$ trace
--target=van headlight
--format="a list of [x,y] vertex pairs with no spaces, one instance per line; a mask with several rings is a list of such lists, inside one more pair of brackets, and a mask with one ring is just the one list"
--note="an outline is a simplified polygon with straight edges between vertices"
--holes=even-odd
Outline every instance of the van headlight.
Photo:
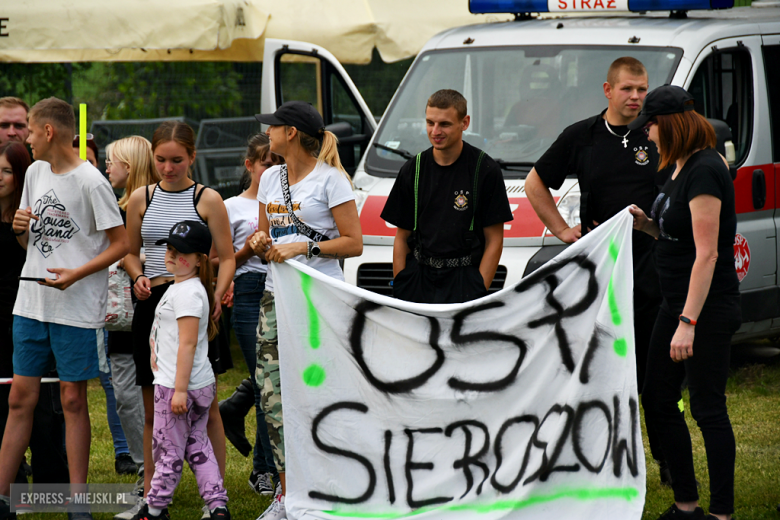
[[570,228],[572,228],[580,224],[580,192],[569,192],[560,200],[557,207],[561,216]]
[[352,191],[355,196],[355,200],[357,208],[357,213],[360,215],[363,206],[368,197],[368,193],[358,188]]

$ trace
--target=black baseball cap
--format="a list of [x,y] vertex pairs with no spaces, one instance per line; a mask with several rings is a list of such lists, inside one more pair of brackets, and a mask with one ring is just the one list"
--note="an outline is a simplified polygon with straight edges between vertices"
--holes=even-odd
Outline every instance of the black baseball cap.
[[155,245],[169,244],[182,253],[186,254],[198,252],[208,255],[211,249],[212,239],[209,229],[198,221],[185,220],[177,223],[170,229],[168,238],[158,240]]
[[628,125],[628,130],[635,130],[644,127],[650,119],[658,115],[665,115],[684,112],[694,109],[694,97],[681,87],[667,84],[657,88],[648,93],[644,101],[643,107],[637,118]]
[[301,101],[288,101],[283,104],[272,114],[258,114],[255,116],[258,121],[264,124],[271,125],[285,125],[292,126],[312,137],[322,140],[324,133],[324,121],[318,111],[309,103]]

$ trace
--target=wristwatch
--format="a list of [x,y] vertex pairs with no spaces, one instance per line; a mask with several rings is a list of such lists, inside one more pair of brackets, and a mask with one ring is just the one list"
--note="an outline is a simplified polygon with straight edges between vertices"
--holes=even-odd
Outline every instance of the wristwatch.
[[307,252],[306,256],[307,260],[309,260],[315,257],[318,257],[321,251],[318,243],[310,241],[307,244]]
[[697,324],[697,321],[689,318],[681,314],[679,317],[679,320],[684,323],[694,326]]

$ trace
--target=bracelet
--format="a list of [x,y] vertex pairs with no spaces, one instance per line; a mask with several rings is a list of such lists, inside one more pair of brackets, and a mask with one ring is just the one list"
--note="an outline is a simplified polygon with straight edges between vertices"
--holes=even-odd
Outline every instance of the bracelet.
[[135,279],[133,283],[135,284],[133,285],[135,285],[140,277],[145,277],[147,276],[143,274],[139,274],[141,275],[138,275]]
[[24,231],[18,233],[14,231],[14,235],[18,237],[23,235],[29,231],[25,229]]
[[315,242],[309,241],[307,243],[307,252],[306,256],[307,260],[311,260],[313,255],[312,256],[312,251],[314,243]]
[[684,323],[694,326],[697,324],[697,320],[693,320],[681,314],[679,317],[679,320]]

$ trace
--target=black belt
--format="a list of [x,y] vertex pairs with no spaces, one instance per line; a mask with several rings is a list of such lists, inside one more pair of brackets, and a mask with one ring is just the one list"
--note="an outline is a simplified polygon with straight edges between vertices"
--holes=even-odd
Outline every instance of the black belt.
[[440,258],[424,256],[418,248],[414,248],[413,254],[418,263],[438,269],[456,267],[466,267],[474,265],[472,259],[471,255],[454,258]]

